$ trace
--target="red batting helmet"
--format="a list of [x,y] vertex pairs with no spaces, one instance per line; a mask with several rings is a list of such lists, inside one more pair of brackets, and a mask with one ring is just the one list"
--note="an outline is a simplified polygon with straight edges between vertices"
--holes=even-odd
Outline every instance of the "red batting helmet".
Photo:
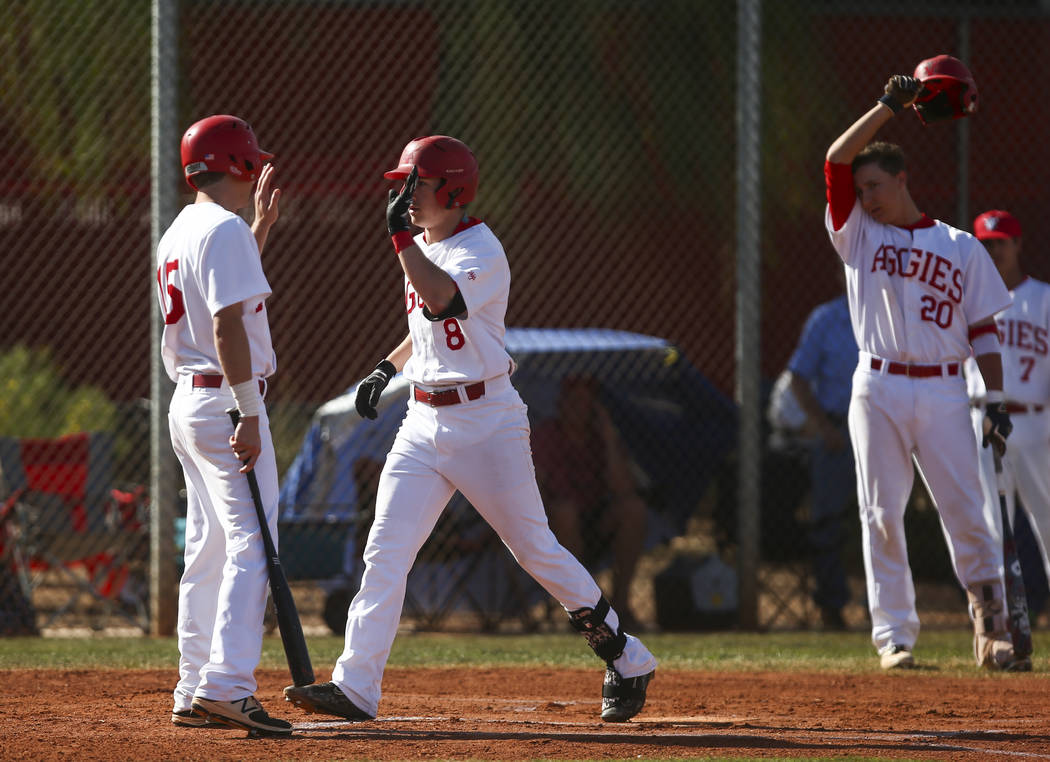
[[242,119],[231,115],[215,115],[200,120],[189,127],[183,135],[181,143],[181,160],[187,183],[196,190],[192,177],[205,172],[223,172],[231,175],[237,179],[249,182],[256,180],[265,162],[273,158],[273,154],[260,149],[255,135],[250,125]]
[[398,180],[408,177],[414,165],[418,168],[418,175],[422,178],[440,178],[444,181],[439,186],[436,194],[439,204],[449,209],[464,206],[475,198],[478,182],[478,165],[473,153],[463,142],[449,136],[437,135],[418,138],[408,143],[402,153],[397,167],[384,173],[384,178]]
[[976,113],[978,104],[978,92],[976,83],[970,71],[959,59],[946,55],[941,55],[919,62],[913,76],[922,82],[923,87],[914,105],[920,119],[924,125],[928,123],[965,117]]

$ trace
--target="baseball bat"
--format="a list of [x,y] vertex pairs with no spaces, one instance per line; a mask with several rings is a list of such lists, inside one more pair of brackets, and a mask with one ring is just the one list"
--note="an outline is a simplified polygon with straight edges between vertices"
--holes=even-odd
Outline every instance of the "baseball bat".
[[[267,563],[270,589],[283,646],[294,685],[299,686],[312,684],[315,680],[314,672],[295,604],[268,526],[257,480],[254,470],[249,470],[246,474],[261,532]],[[239,409],[234,408],[227,411],[235,429],[240,419]]]
[[1031,655],[1033,650],[1031,629],[1021,565],[1017,554],[1015,541],[1007,509],[1006,491],[1004,485],[1001,455],[993,446],[993,455],[1002,524],[1002,539],[1005,575],[1005,587],[1009,629],[1016,659],[1013,670],[1031,669]]

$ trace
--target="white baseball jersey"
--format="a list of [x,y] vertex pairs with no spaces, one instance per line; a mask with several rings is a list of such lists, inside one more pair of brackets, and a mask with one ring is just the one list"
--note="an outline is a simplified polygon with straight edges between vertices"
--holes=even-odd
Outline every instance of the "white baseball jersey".
[[[442,321],[427,321],[412,286],[406,284],[406,304],[413,352],[403,371],[425,393],[444,386],[458,389],[458,401],[436,407],[410,393],[408,410],[380,474],[374,519],[363,556],[365,565],[360,587],[349,607],[344,650],[333,669],[332,680],[357,707],[374,716],[378,711],[383,673],[398,627],[405,596],[407,576],[417,554],[455,492],[459,490],[501,538],[518,563],[569,611],[594,607],[602,597],[601,589],[580,562],[558,542],[549,525],[536,481],[530,446],[530,428],[526,407],[509,379],[510,359],[504,347],[504,320],[509,294],[510,274],[503,248],[487,226],[472,219],[449,238],[430,246],[418,235],[415,240],[425,255],[453,277],[462,293],[467,310],[463,316]],[[636,677],[656,669],[656,659],[636,637],[628,634],[623,654],[613,664],[622,677]],[[468,397],[463,386],[485,382],[482,396]],[[610,608],[605,620],[615,633],[619,625],[618,614]]]
[[406,276],[405,283],[405,304],[413,347],[413,351],[403,370],[405,377],[412,382],[435,385],[459,384],[492,378],[507,372],[511,360],[505,348],[505,317],[510,284],[510,271],[502,245],[486,224],[473,218],[449,238],[429,245],[421,232],[414,240],[426,257],[451,276],[462,294],[467,308],[466,319],[457,317],[432,322],[423,315],[423,304]]
[[[1005,395],[1013,424],[1001,476],[997,478],[991,452],[985,448],[980,451],[981,473],[985,516],[1001,538],[1001,514],[998,497],[999,478],[1006,494],[1008,515],[1013,522],[1016,508],[1016,495],[1020,497],[1041,550],[1046,571],[1050,578],[1050,399],[1050,284],[1026,277],[1012,292],[1013,305],[995,315],[1001,344]],[[977,442],[982,439],[984,383],[971,356],[966,366],[969,395],[976,405],[972,413],[974,432]]]
[[[243,219],[212,202],[186,205],[158,245],[158,294],[165,321],[162,352],[167,373],[177,384],[169,406],[168,422],[172,446],[184,470],[186,492],[185,570],[180,581],[177,626],[180,678],[173,693],[174,711],[189,709],[193,697],[230,701],[253,694],[257,686],[254,675],[261,653],[268,575],[259,524],[249,486],[228,440],[235,430],[226,411],[235,405],[229,385],[196,386],[193,374],[221,375],[213,334],[213,316],[221,309],[242,301],[245,305],[242,317],[250,346],[253,376],[260,379],[272,374],[276,366],[264,302],[271,292],[263,272],[256,240]],[[270,533],[277,544],[278,469],[265,409],[258,422],[262,450],[254,468]]]
[[239,216],[214,203],[187,204],[159,242],[157,279],[161,305],[165,315],[162,350],[165,369],[173,382],[179,375],[196,373],[221,374],[213,333],[213,317],[222,308],[245,301],[243,321],[251,349],[253,377],[265,378],[276,370],[276,360],[272,346],[265,301],[272,292],[263,271],[256,241],[247,223]]
[[[1045,405],[1050,403],[1050,284],[1027,277],[1011,293],[1013,302],[1011,306],[997,313],[995,318],[1001,345],[1005,399],[1015,403]],[[983,400],[985,393],[983,380],[976,368],[976,363],[972,358],[967,361],[967,378],[971,399]]]
[[964,361],[970,354],[968,327],[1010,305],[1009,295],[989,255],[980,242],[970,234],[926,217],[912,229],[880,224],[864,212],[858,200],[843,227],[834,231],[829,210],[826,214],[826,224],[834,246],[846,265],[847,287],[855,336],[860,349],[885,359],[909,363],[935,363],[953,360]]
[[874,646],[880,651],[894,645],[912,648],[920,632],[913,583],[909,567],[903,519],[913,482],[913,458],[930,492],[944,526],[955,573],[964,587],[996,582],[1003,598],[1002,550],[984,519],[975,440],[970,429],[969,404],[961,364],[970,354],[968,327],[1007,307],[1011,299],[987,251],[974,236],[923,216],[918,224],[905,228],[879,223],[865,212],[854,190],[851,166],[825,163],[829,205],[824,219],[832,244],[844,262],[852,325],[860,351],[853,382],[848,421],[855,457],[865,571]]

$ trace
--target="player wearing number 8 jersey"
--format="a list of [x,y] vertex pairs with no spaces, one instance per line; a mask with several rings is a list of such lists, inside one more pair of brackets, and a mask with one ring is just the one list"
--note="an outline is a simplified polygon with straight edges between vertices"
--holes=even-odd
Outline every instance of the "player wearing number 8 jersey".
[[975,655],[979,665],[1005,669],[1014,659],[1006,623],[1001,547],[983,517],[976,447],[969,425],[969,402],[961,367],[972,351],[988,389],[984,444],[1003,449],[1011,426],[1003,404],[1000,347],[992,315],[1010,305],[1010,297],[985,248],[971,235],[920,213],[908,190],[903,153],[895,144],[870,143],[879,129],[899,111],[913,103],[922,84],[899,74],[888,81],[885,96],[829,146],[825,166],[828,205],[824,221],[832,242],[844,263],[853,329],[860,352],[854,376],[848,422],[855,456],[864,559],[873,641],[884,668],[911,667],[919,626],[902,518],[913,485],[913,458],[932,496],[948,540],[954,571],[967,592],[975,628]]
[[[1014,521],[1017,495],[1026,511],[1040,548],[1050,578],[1050,565],[1047,550],[1050,545],[1050,285],[1025,275],[1021,262],[1022,229],[1019,220],[1007,211],[991,209],[974,220],[974,232],[988,250],[1013,298],[1013,304],[996,315],[1003,356],[1004,392],[1014,428],[1010,438],[1010,452],[1003,462],[1002,478],[1006,493],[1008,517]],[[1001,517],[993,458],[988,452],[981,452],[981,471],[987,521],[1001,533]],[[967,364],[967,378],[974,407],[972,415],[976,432],[981,430],[980,407],[985,397],[985,388],[971,359]]]
[[[365,567],[360,588],[349,607],[344,648],[328,683],[284,689],[286,698],[307,711],[331,714],[357,721],[376,717],[383,673],[398,626],[410,567],[454,492],[458,489],[496,531],[522,567],[565,607],[571,623],[606,664],[601,717],[607,721],[626,721],[641,710],[657,661],[637,638],[623,632],[617,615],[583,566],[557,540],[548,525],[533,469],[527,409],[509,380],[513,365],[504,345],[504,322],[510,286],[509,266],[501,244],[486,224],[465,214],[463,207],[474,198],[478,178],[475,156],[463,142],[446,136],[430,136],[409,142],[388,179],[405,181],[400,193],[390,190],[386,222],[404,275],[409,334],[357,388],[357,409],[363,417],[375,418],[380,393],[400,367],[412,385],[408,411],[380,475],[374,520],[364,552]],[[423,231],[412,237],[407,219]]]

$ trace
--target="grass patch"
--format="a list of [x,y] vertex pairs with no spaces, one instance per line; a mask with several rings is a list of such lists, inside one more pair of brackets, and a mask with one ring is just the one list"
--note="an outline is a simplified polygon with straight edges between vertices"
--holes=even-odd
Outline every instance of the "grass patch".
[[[862,673],[879,672],[878,661],[866,632],[840,633],[796,632],[750,633],[728,631],[715,633],[678,633],[646,634],[644,640],[660,661],[662,669],[712,671],[802,671]],[[593,668],[596,664],[594,656],[575,633],[520,635],[483,635],[444,633],[404,633],[396,638],[389,664],[396,667],[496,666]],[[176,669],[178,648],[173,638],[96,638],[0,638],[0,669]],[[916,648],[916,659],[924,666],[945,675],[973,676],[985,673],[975,671],[971,653],[971,633],[962,629],[923,631]],[[327,672],[344,648],[341,636],[308,637],[308,644],[314,666]],[[282,668],[286,663],[280,639],[275,634],[264,639],[261,668]],[[1047,669],[1042,632],[1035,634],[1036,672]]]

